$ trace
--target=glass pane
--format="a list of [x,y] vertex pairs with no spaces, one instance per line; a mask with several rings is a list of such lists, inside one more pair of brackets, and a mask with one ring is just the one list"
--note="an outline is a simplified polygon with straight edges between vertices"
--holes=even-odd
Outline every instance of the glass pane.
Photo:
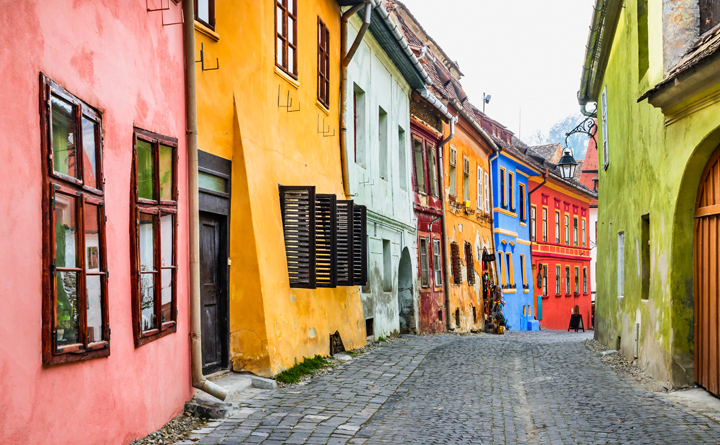
[[417,183],[418,191],[425,192],[425,179],[423,161],[423,151],[422,153],[423,146],[422,141],[418,140],[414,140],[415,162],[415,166]]
[[295,44],[294,33],[294,28],[295,24],[294,20],[289,18],[287,22],[287,38],[288,42],[294,45]]
[[172,310],[172,269],[163,269],[161,272],[161,306],[162,322],[173,321]]
[[197,6],[198,14],[198,18],[203,21],[209,24],[210,22],[210,17],[209,0],[198,0]]
[[77,178],[76,128],[77,126],[74,105],[56,96],[52,96],[51,100],[53,157],[54,169],[56,172]]
[[87,299],[87,327],[88,343],[98,342],[103,340],[102,324],[102,289],[101,285],[102,277],[99,275],[86,275]]
[[155,274],[141,274],[141,292],[140,297],[141,319],[141,329],[144,331],[156,328],[155,310],[154,297],[155,297],[154,290],[154,286]]
[[152,146],[149,142],[139,139],[137,141],[137,176],[138,198],[155,199],[154,190],[154,179],[153,175],[154,169],[154,162],[152,150]]
[[276,63],[281,66],[283,66],[283,41],[281,38],[277,38],[276,60]]
[[56,342],[58,346],[79,343],[79,336],[78,329],[79,325],[78,316],[77,281],[77,272],[69,272],[57,271],[56,276]]
[[84,230],[86,253],[86,267],[88,271],[100,271],[100,248],[99,243],[100,239],[99,210],[98,206],[90,204],[85,204],[84,223]]
[[174,218],[172,214],[165,214],[161,216],[161,267],[168,267],[174,265],[172,258],[173,250],[173,240]]
[[83,117],[82,120],[82,134],[84,181],[85,185],[95,188],[98,188],[97,175],[97,156],[96,137],[97,133],[96,129],[97,125],[93,121]]
[[58,193],[55,196],[55,229],[56,267],[61,268],[72,268],[77,267],[77,254],[76,250],[77,232],[76,209],[76,202],[77,198]]
[[159,145],[159,170],[160,192],[160,200],[170,201],[173,200],[173,148],[165,145]]
[[198,172],[198,180],[199,188],[210,190],[223,193],[227,193],[227,179],[216,176],[206,173],[202,172]]
[[139,239],[140,267],[140,272],[155,271],[154,260],[154,251],[155,247],[154,230],[154,224],[155,216],[149,214],[141,213],[139,223]]
[[283,11],[281,7],[277,5],[276,10],[276,18],[277,30],[277,34],[284,35],[283,30],[284,29],[283,22]]
[[292,47],[288,47],[288,63],[287,67],[286,67],[289,71],[294,73],[294,57],[295,51]]

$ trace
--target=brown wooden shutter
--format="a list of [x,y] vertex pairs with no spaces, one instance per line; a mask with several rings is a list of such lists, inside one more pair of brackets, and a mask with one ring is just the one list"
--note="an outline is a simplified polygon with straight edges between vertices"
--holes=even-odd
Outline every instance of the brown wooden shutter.
[[467,266],[467,283],[470,285],[474,285],[475,283],[474,262],[472,250],[472,245],[469,243],[465,243],[465,255]]
[[279,186],[280,201],[283,224],[290,288],[307,288],[314,289],[316,285],[315,216],[315,186]]
[[336,253],[337,247],[337,217],[336,196],[331,194],[317,194],[315,202],[315,222],[316,276],[316,286],[319,288],[333,288],[337,286],[337,265],[336,261],[337,257]]
[[337,286],[349,286],[353,285],[353,271],[354,267],[353,256],[353,200],[343,201],[338,200],[337,203]]
[[454,284],[462,284],[461,267],[461,262],[459,252],[459,245],[454,241],[451,245],[451,262],[452,266],[453,280]]
[[367,212],[365,206],[353,205],[353,285],[366,285],[367,281]]

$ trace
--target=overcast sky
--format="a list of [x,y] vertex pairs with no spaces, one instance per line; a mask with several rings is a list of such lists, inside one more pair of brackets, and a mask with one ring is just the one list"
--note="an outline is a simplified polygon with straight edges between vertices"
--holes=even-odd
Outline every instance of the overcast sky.
[[579,110],[576,94],[579,87],[583,60],[593,8],[594,0],[402,0],[423,27],[453,60],[457,61],[464,76],[461,82],[472,103],[482,110],[483,91],[493,97],[486,107],[486,113],[526,140],[538,130],[544,133],[556,122]]

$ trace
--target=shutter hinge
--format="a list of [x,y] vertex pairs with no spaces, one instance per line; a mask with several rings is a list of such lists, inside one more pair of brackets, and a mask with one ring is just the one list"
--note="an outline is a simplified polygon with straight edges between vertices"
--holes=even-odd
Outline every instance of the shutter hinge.
[[54,197],[51,197],[50,200],[50,208],[53,212],[55,209],[55,201],[56,201]]
[[109,281],[109,271],[106,271],[106,281]]
[[110,342],[111,334],[111,328],[108,328],[108,343]]
[[56,269],[55,261],[52,262],[50,266],[50,271],[53,276],[55,276],[57,267]]
[[107,217],[105,214],[104,218],[104,222],[107,223]]

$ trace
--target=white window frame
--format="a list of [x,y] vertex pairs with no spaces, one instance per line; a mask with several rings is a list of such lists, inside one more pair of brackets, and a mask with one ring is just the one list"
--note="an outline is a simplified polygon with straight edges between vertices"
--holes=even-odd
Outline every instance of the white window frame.
[[490,202],[489,185],[490,187],[489,180],[489,172],[485,172],[484,175],[484,182],[485,180],[484,189],[484,197],[485,211],[486,213],[490,213]]
[[609,152],[608,131],[607,90],[607,85],[605,85],[602,94],[601,98],[602,116],[602,126],[603,148],[603,159],[604,169],[607,170],[609,166]]
[[478,164],[477,171],[477,209],[480,210],[484,207],[483,187],[483,176],[484,172],[482,168]]

